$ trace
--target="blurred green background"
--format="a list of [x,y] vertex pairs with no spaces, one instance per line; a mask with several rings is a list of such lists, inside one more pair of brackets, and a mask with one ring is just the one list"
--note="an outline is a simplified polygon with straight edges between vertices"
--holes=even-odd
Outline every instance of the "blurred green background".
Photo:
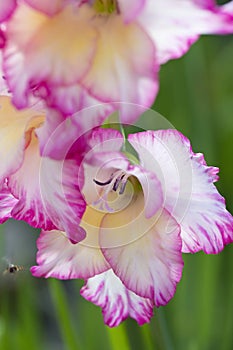
[[[104,326],[100,309],[80,297],[79,292],[82,281],[73,281],[39,280],[32,277],[29,271],[23,271],[13,276],[0,276],[0,350],[54,350],[77,350],[81,349],[126,350],[156,349],[165,350],[175,349],[182,350],[229,350],[233,348],[233,245],[228,245],[221,254],[208,256],[203,253],[184,255],[185,264],[182,280],[172,301],[166,306],[155,310],[155,316],[150,324],[140,327],[132,320],[128,320],[114,330]],[[232,37],[202,37],[182,59],[170,62],[161,68],[160,77],[160,91],[153,108],[164,116],[179,130],[191,139],[194,151],[204,153],[208,164],[220,167],[220,180],[216,186],[226,199],[228,210],[233,211],[233,166],[233,41]],[[26,224],[11,221],[1,226],[0,245],[1,258],[10,257],[13,263],[29,266],[35,264],[35,241],[39,231],[31,231]]]

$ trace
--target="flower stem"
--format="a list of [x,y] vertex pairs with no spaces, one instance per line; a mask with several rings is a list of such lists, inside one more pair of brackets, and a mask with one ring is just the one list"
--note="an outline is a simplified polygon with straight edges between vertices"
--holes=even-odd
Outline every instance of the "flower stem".
[[128,338],[126,329],[124,324],[121,324],[121,325],[115,328],[111,328],[107,327],[107,331],[109,338],[112,350],[120,350],[118,349],[126,350],[130,350],[130,346]]
[[120,127],[120,131],[123,137],[124,142],[122,147],[122,151],[125,152],[126,152],[126,142],[127,140],[125,135],[125,131],[123,125],[120,123],[119,122]]
[[77,340],[77,331],[75,331],[75,325],[71,321],[69,308],[67,302],[67,297],[66,297],[62,282],[54,279],[49,279],[49,287],[51,296],[57,315],[58,322],[63,340],[65,344],[65,348],[68,350],[78,350],[82,348]]

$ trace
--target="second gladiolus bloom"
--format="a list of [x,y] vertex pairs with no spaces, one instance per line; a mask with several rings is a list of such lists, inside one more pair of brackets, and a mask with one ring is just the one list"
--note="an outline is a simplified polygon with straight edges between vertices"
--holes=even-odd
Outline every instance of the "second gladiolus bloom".
[[175,130],[148,131],[129,135],[128,140],[134,150],[135,154],[124,151],[123,138],[118,131],[107,129],[95,129],[89,139],[90,150],[86,153],[81,166],[84,177],[82,193],[88,206],[80,222],[81,227],[86,231],[86,238],[78,244],[72,244],[63,230],[42,231],[38,241],[37,266],[30,269],[35,277],[54,277],[62,279],[81,278],[87,281],[81,292],[84,297],[102,307],[105,321],[110,326],[116,326],[128,316],[135,318],[140,325],[149,321],[153,312],[153,306],[165,305],[174,295],[177,283],[181,280],[183,264],[182,252],[196,252],[202,250],[207,253],[219,253],[225,245],[233,240],[233,220],[231,214],[226,210],[224,200],[218,192],[213,183],[218,179],[217,175],[218,169],[206,165],[203,155],[194,153],[187,138]]

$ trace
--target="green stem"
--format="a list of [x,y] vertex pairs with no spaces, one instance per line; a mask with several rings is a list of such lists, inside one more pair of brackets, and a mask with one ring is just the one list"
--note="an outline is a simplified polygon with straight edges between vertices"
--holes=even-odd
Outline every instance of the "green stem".
[[155,350],[154,343],[153,345],[153,340],[151,336],[151,330],[149,325],[148,324],[143,326],[140,329],[141,332],[144,345],[143,348],[147,350]]
[[75,332],[75,328],[70,316],[70,313],[66,295],[63,287],[62,282],[54,279],[50,279],[49,282],[49,286],[50,292],[57,316],[58,322],[63,340],[65,344],[66,350],[78,350],[82,348],[77,340],[77,332]]
[[126,140],[125,132],[124,128],[121,123],[119,123],[120,127],[120,131],[123,137],[124,143],[123,141],[122,151],[125,152],[126,152],[126,144],[127,138]]
[[128,339],[128,335],[125,327],[124,324],[122,324],[116,328],[108,328],[107,326],[107,331],[109,338],[112,350],[120,350],[118,349],[125,350],[130,350],[129,340]]

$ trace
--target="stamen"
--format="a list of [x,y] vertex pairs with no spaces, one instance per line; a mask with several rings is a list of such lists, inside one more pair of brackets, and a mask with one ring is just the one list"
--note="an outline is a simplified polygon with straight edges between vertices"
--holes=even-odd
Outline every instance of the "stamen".
[[113,191],[115,191],[116,192],[118,188],[120,183],[120,179],[118,178],[117,178],[114,183],[113,187]]
[[127,178],[126,181],[122,182],[121,185],[119,193],[119,195],[123,194],[125,190],[127,182]]
[[123,194],[125,190],[128,178],[128,175],[124,173],[122,175],[122,172],[117,172],[117,173],[111,175],[110,179],[104,182],[99,181],[95,179],[93,179],[94,183],[98,185],[99,186],[105,186],[111,184],[114,180],[113,187],[108,189],[108,193],[111,189],[112,190],[116,192],[120,185],[119,195]]
[[120,183],[124,177],[125,175],[124,173],[122,176],[117,178],[114,183],[113,188],[114,191],[117,191],[118,188]]

